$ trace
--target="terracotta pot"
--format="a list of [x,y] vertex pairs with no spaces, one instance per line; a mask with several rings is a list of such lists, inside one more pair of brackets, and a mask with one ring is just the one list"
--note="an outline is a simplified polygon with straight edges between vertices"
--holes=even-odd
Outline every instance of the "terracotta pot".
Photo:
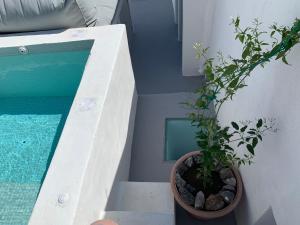
[[97,221],[91,224],[92,225],[119,225],[113,221],[109,220],[100,220],[98,221]]
[[236,189],[236,194],[234,199],[232,203],[224,208],[220,210],[216,211],[210,211],[198,210],[191,206],[185,203],[182,199],[177,189],[175,181],[175,177],[177,169],[177,167],[183,163],[184,161],[192,156],[201,154],[198,152],[200,151],[194,151],[196,152],[191,152],[183,156],[178,160],[176,162],[171,172],[170,182],[171,184],[171,188],[173,192],[174,196],[176,202],[190,214],[194,217],[198,219],[208,220],[209,219],[213,219],[225,216],[226,215],[233,211],[237,206],[241,199],[242,195],[243,187],[242,180],[240,174],[237,169],[233,168],[232,167],[232,172],[233,172],[237,182]]

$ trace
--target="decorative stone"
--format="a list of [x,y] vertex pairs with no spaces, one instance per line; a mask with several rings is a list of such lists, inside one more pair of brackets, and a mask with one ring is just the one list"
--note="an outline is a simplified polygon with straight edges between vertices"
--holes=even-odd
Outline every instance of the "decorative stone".
[[189,168],[193,167],[194,164],[193,157],[188,157],[190,158],[186,159],[184,163],[185,163],[185,165]]
[[185,188],[186,182],[180,175],[179,173],[176,173],[175,182],[181,197],[185,203],[192,206],[193,204],[194,206],[195,198],[192,193]]
[[194,206],[195,198],[193,194],[189,192],[186,188],[182,187],[178,188],[179,193],[183,201],[187,204],[191,206]]
[[222,187],[222,190],[227,190],[235,193],[236,190],[234,186],[228,185],[226,185]]
[[194,155],[193,158],[195,164],[200,164],[201,163],[201,159],[200,155]]
[[235,187],[236,185],[236,180],[233,176],[232,178],[228,178],[223,180],[224,183]]
[[186,181],[181,177],[179,173],[176,173],[175,182],[176,182],[176,186],[179,188],[184,188],[186,184]]
[[188,169],[188,167],[183,164],[181,164],[177,167],[177,171],[182,177],[184,174]]
[[206,200],[205,205],[205,209],[211,211],[215,211],[219,210],[223,208],[225,204],[223,200],[223,197],[219,195],[210,195]]
[[221,169],[219,172],[220,177],[222,180],[234,177],[232,170],[229,168],[223,168],[225,169]]
[[196,188],[195,188],[191,185],[190,184],[186,184],[185,187],[187,190],[193,194],[196,194],[196,190],[197,192]]
[[201,191],[199,191],[196,196],[195,199],[195,201],[194,208],[199,209],[203,209],[203,208],[205,201],[205,197],[203,192]]
[[233,192],[229,191],[222,191],[218,194],[220,194],[220,196],[222,196],[225,202],[228,204],[232,203],[233,199],[234,201],[235,194]]

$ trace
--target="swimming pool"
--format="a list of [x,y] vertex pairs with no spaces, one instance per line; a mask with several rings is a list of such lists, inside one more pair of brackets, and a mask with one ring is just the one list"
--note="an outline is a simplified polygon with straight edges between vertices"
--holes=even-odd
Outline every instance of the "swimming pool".
[[0,56],[0,204],[0,225],[27,225],[35,204],[37,197],[58,142],[82,76],[90,51],[91,42],[85,43],[85,46],[82,42],[76,44],[82,47],[77,49],[73,47],[72,51],[68,50],[58,51],[61,47],[55,46],[56,51],[50,52],[39,52],[29,48],[28,54],[15,54]]
[[[27,114],[23,112],[24,118],[18,117],[20,134],[16,132],[14,126],[4,126],[12,128],[11,134],[19,134],[18,138],[9,138],[17,141],[13,145],[23,149],[35,144],[41,146],[28,155],[23,153],[21,163],[28,172],[23,180],[32,179],[34,184],[20,188],[12,186],[3,186],[3,196],[15,195],[23,197],[18,199],[17,207],[24,204],[23,199],[32,199],[26,212],[22,212],[27,219],[31,213],[28,225],[75,225],[90,224],[103,216],[109,200],[113,195],[114,187],[120,181],[125,181],[129,179],[131,147],[137,98],[127,39],[125,25],[113,25],[109,26],[29,33],[0,36],[0,56],[8,57],[17,56],[22,57],[21,64],[25,60],[27,69],[23,78],[24,82],[18,84],[18,78],[9,77],[13,86],[3,84],[0,88],[0,97],[3,93],[3,100],[1,104],[18,105],[17,109],[7,106],[6,110],[20,112],[25,106],[30,109]],[[49,61],[54,60],[56,66],[51,68],[44,63],[44,72],[35,74],[26,72],[40,66],[29,61],[34,54],[44,55]],[[11,206],[7,197],[0,205],[6,211]],[[19,221],[25,218],[17,218],[21,215],[15,207],[13,221]],[[37,134],[32,138],[27,139],[22,135],[24,131]],[[55,79],[41,78],[46,74],[51,71]],[[29,169],[36,157],[38,162],[35,167],[40,170]],[[29,120],[40,125],[33,128],[27,124]],[[59,76],[55,71],[60,67],[65,77]],[[20,55],[26,52],[22,46],[26,47],[28,51],[27,58]],[[8,62],[11,68],[18,68],[18,64]],[[21,177],[19,175],[14,177],[20,186]],[[43,154],[39,153],[39,148],[48,148]],[[49,150],[50,142],[53,149],[58,139],[55,151]],[[19,190],[23,193],[11,194],[13,190]],[[11,117],[9,122],[15,124],[16,119]],[[76,70],[75,74],[69,75],[70,70]],[[84,67],[84,60],[88,55],[88,59]],[[44,86],[39,85],[41,81],[45,82]],[[64,86],[66,80],[70,84]],[[71,62],[77,61],[77,66]],[[7,146],[7,140],[2,143]],[[63,65],[67,62],[72,65]],[[10,156],[15,159],[14,153]],[[50,56],[54,53],[60,55]],[[13,104],[13,98],[17,104]]]

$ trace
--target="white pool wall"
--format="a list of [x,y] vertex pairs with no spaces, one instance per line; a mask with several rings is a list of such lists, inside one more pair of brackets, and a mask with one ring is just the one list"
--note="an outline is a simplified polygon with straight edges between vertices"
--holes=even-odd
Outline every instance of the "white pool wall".
[[105,210],[113,185],[119,181],[128,180],[131,154],[131,144],[137,97],[135,88],[135,84],[127,42],[126,30],[124,25],[114,25],[101,27],[72,29],[61,31],[24,34],[17,36],[0,37],[0,48],[56,43],[87,40],[94,40],[94,42],[82,79],[56,150],[30,220],[29,225],[78,225],[89,224],[99,218],[101,212]]
[[81,197],[77,209],[74,225],[81,225],[93,222],[99,218],[99,213],[104,212],[109,201],[114,197],[112,191],[113,185],[118,185],[118,181],[128,181],[129,176],[131,153],[131,146],[133,135],[134,123],[137,99],[137,95],[135,90],[133,72],[131,68],[131,63],[127,46],[127,39],[123,36],[121,44],[115,63],[106,99],[95,137],[93,151],[90,158],[83,184]]

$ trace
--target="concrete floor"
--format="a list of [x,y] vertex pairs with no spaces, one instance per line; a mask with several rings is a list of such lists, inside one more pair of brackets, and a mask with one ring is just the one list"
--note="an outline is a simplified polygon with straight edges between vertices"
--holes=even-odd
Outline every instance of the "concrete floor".
[[139,95],[135,124],[133,146],[131,164],[131,180],[138,181],[148,181],[163,182],[168,181],[170,175],[170,171],[174,163],[169,161],[164,161],[164,135],[165,118],[178,118],[185,117],[187,112],[178,102],[184,102],[192,95],[188,93],[174,93],[172,94],[166,94],[144,95]]
[[132,50],[133,66],[137,86],[138,94],[152,94],[178,92],[188,92],[195,89],[202,83],[202,79],[191,77],[183,77],[181,70],[181,43],[177,41],[177,27],[174,21],[173,15],[172,0],[129,0],[132,14],[134,33]]
[[[134,28],[135,33],[133,38],[132,59],[136,82],[139,96],[137,110],[133,143],[130,177],[130,181],[155,181],[159,182],[168,181],[171,168],[174,162],[168,162],[164,161],[164,127],[166,118],[172,118],[185,117],[187,112],[179,103],[192,97],[192,92],[198,87],[203,84],[203,78],[199,77],[186,78],[181,75],[181,44],[177,40],[177,28],[173,21],[172,0],[129,0],[131,9]],[[176,208],[176,225],[236,225],[233,213],[221,219],[209,221],[199,221],[192,218],[183,210],[178,205]]]

